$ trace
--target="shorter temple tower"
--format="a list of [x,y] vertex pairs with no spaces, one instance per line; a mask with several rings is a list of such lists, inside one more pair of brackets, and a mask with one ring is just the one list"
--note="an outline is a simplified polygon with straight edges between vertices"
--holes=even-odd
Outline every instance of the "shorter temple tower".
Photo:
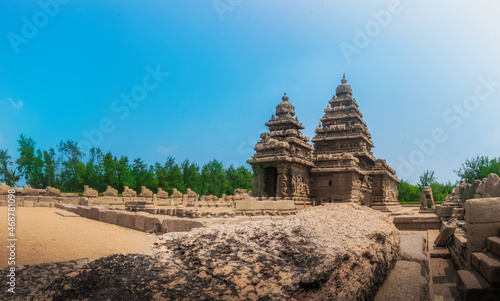
[[261,197],[271,197],[294,200],[297,205],[304,204],[335,202],[353,202],[369,206],[380,211],[396,211],[401,209],[397,199],[398,195],[397,186],[400,181],[395,176],[395,172],[384,160],[376,159],[371,151],[374,145],[362,114],[356,101],[352,96],[352,91],[344,75],[328,105],[312,140],[314,148],[308,143],[309,139],[300,132],[304,127],[295,116],[295,109],[286,94],[282,97],[282,102],[277,105],[275,115],[265,124],[269,129],[269,133],[261,133],[261,139],[255,146],[255,155],[247,162],[252,165],[254,173],[254,195]]
[[277,105],[275,115],[273,114],[270,120],[265,124],[269,129],[269,133],[262,133],[260,136],[261,140],[256,144],[255,148],[256,154],[247,162],[252,165],[254,173],[254,190],[255,196],[262,197],[274,197],[284,199],[292,199],[298,202],[302,200],[308,201],[310,194],[309,181],[310,169],[313,165],[312,160],[312,146],[308,143],[309,139],[300,132],[304,127],[295,116],[295,107],[289,102],[289,98],[285,93],[282,98],[282,102]]

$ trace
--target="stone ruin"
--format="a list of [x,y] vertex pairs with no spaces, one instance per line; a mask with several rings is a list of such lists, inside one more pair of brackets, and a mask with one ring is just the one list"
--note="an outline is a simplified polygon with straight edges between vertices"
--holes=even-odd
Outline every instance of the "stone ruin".
[[352,96],[352,90],[344,76],[328,106],[315,131],[316,135],[312,140],[314,147],[308,144],[309,138],[300,133],[304,127],[295,116],[295,108],[289,101],[289,97],[285,94],[276,108],[276,114],[265,124],[270,132],[261,134],[261,139],[255,146],[256,153],[247,162],[252,165],[255,176],[253,182],[255,197],[295,201],[295,205],[311,205],[332,202],[352,202],[362,204],[383,211],[400,211],[401,207],[397,199],[398,195],[397,186],[400,182],[395,176],[395,171],[384,160],[376,159],[371,151],[374,146],[366,124],[355,100]]
[[181,192],[180,192],[175,188],[173,188],[173,191],[171,197],[174,198],[182,198],[182,196],[183,196]]
[[124,192],[122,194],[123,197],[135,197],[137,196],[137,192],[131,189],[127,186],[124,186]]
[[[300,216],[274,223],[230,224],[200,228],[184,233],[175,233],[175,240],[158,240],[153,251],[137,254],[117,254],[95,259],[83,259],[26,266],[15,273],[20,279],[32,279],[16,283],[16,299],[27,300],[34,296],[38,299],[45,300],[107,299],[112,300],[351,300],[375,300],[378,291],[393,267],[402,262],[399,257],[400,233],[383,214],[352,204],[329,204],[329,207],[319,207],[301,212]],[[151,223],[153,218],[142,219],[142,215],[127,212],[120,215],[109,214],[109,222],[118,222],[131,227],[140,220],[143,225]],[[417,263],[404,267],[414,275],[411,280],[415,283],[426,282]],[[108,212],[83,208],[81,212],[90,218],[108,217]],[[161,225],[167,231],[172,219],[165,219]],[[358,223],[360,219],[371,221],[365,224]],[[423,300],[417,292],[415,300]],[[386,298],[383,300],[404,300]]]
[[141,195],[141,197],[145,197],[152,198],[153,196],[153,192],[145,187],[146,186],[142,186],[141,189],[140,197]]
[[84,189],[83,196],[86,197],[98,197],[98,191],[94,189],[89,187],[88,185],[84,185]]
[[156,194],[158,198],[163,198],[165,199],[169,197],[169,196],[168,192],[164,191],[162,188],[158,188],[158,190],[157,194]]
[[53,196],[61,197],[59,196],[61,196],[61,192],[60,190],[50,186],[47,186],[46,191],[46,195]]
[[432,189],[428,186],[424,186],[421,191],[420,196],[421,209],[434,209],[434,201]]
[[118,190],[113,188],[112,187],[108,185],[106,191],[103,192],[103,196],[119,197],[118,196]]

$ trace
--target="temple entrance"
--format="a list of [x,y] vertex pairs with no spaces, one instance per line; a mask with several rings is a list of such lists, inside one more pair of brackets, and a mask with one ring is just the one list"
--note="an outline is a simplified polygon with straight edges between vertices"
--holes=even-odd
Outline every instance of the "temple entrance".
[[266,167],[268,168],[264,168],[264,192],[270,197],[274,197],[276,196],[277,186],[277,181],[278,175],[277,168],[275,167]]

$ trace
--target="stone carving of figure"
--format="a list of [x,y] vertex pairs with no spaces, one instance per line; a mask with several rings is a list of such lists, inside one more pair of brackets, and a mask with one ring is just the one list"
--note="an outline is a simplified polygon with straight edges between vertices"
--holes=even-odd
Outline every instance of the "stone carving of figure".
[[297,192],[297,177],[298,176],[294,175],[292,177],[292,184],[291,182],[292,186],[291,184],[292,188],[292,194],[296,194]]
[[288,182],[287,176],[284,174],[282,174],[281,177],[280,186],[281,184],[280,190],[281,188],[280,194],[282,197],[286,197],[287,196]]

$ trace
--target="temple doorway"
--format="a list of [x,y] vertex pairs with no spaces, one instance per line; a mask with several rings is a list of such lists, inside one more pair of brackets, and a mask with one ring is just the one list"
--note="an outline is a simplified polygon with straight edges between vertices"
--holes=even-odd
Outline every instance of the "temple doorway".
[[277,186],[277,181],[278,175],[277,168],[275,167],[266,167],[268,168],[264,168],[264,192],[270,197],[274,197],[276,196]]

